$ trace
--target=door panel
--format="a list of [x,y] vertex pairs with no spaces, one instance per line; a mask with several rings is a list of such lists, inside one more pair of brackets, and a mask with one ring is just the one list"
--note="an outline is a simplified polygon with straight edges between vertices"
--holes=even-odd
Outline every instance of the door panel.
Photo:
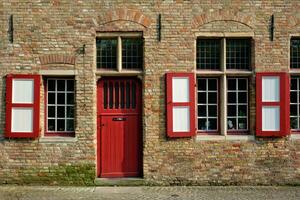
[[141,147],[142,143],[141,118],[140,108],[141,102],[141,88],[139,82],[134,79],[122,79],[118,78],[110,79],[105,78],[100,81],[98,85],[98,128],[99,126],[98,132],[98,176],[110,178],[117,177],[136,177],[141,175]]

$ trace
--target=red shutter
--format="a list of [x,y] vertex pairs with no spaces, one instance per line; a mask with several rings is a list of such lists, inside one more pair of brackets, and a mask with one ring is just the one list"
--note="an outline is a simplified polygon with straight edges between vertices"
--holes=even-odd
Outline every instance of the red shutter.
[[[167,122],[166,120],[167,128],[167,133],[168,137],[189,137],[194,136],[196,132],[195,127],[195,78],[193,73],[166,73],[166,110]],[[173,99],[174,94],[174,96],[177,99]]]
[[39,125],[40,103],[40,75],[7,75],[6,80],[6,119],[5,136],[12,138],[35,138],[39,136]]
[[[289,108],[290,98],[289,94],[290,90],[289,81],[289,74],[282,72],[273,72],[275,73],[267,72],[262,72],[260,73],[256,73],[256,136],[275,136],[280,137],[288,135],[290,131],[290,112]],[[275,77],[279,78],[279,90],[278,88],[279,94],[279,100],[263,100],[263,79],[271,77]],[[279,124],[277,124],[278,128],[273,130],[268,130],[264,124],[267,120],[271,120],[271,124],[276,122],[274,115],[270,111],[269,115],[263,113],[263,109],[273,109],[279,108]],[[266,89],[266,93],[270,93],[270,90]]]

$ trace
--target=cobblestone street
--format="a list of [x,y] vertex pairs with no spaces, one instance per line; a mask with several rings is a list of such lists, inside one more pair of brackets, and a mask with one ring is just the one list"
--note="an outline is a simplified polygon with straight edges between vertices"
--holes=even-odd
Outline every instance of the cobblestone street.
[[156,200],[177,200],[181,199],[190,200],[200,200],[204,199],[215,200],[257,200],[261,199],[268,200],[296,200],[300,199],[300,187],[40,187],[2,186],[0,189],[0,200],[46,200],[50,199],[59,200],[73,200],[78,199],[97,200],[95,199],[106,200],[133,199],[141,200],[143,199]]

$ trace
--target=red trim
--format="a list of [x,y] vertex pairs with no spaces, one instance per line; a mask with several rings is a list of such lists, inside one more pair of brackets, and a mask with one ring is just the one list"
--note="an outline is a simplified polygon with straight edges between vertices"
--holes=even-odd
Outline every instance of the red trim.
[[[75,81],[73,76],[69,77],[48,77],[43,80],[44,84],[44,131],[44,136],[50,136],[48,137],[54,136],[71,137],[75,137],[75,131],[56,132],[49,132],[47,126],[48,126],[47,122],[48,124],[47,115],[48,117],[47,108],[48,99],[47,96],[48,91],[47,88],[47,79],[49,78],[54,79],[58,79],[62,80],[69,79],[71,80],[72,78],[74,81],[74,90],[75,88]],[[74,92],[74,102],[75,100],[75,90]],[[74,124],[75,122],[75,117],[74,119]],[[74,108],[75,110],[75,105]],[[74,114],[75,116],[75,113]]]
[[[289,81],[289,77],[288,73],[282,72],[262,72],[256,74],[256,135],[259,136],[275,136],[280,137],[288,135],[290,132],[290,111],[289,107],[290,103],[290,98],[289,94],[290,90]],[[262,99],[262,77],[266,77],[264,76],[278,76],[280,79],[280,101],[278,102],[263,102]],[[265,106],[280,106],[280,130],[278,131],[263,131],[262,128],[262,107]]]
[[[195,124],[196,126],[195,105],[195,77],[194,73],[167,73],[166,76],[166,114],[167,120],[166,118],[167,133],[168,137],[191,137],[195,135],[196,133]],[[189,93],[190,101],[186,103],[178,103],[172,102],[172,78],[175,77],[188,77],[189,79]],[[173,132],[173,107],[176,106],[186,106],[190,107],[190,131],[188,132]]]
[[[6,118],[5,133],[5,137],[14,138],[36,138],[39,136],[40,130],[40,122],[39,118],[40,114],[40,75],[19,75],[9,74],[6,78]],[[11,130],[11,126],[12,108],[14,108],[15,107],[28,107],[33,108],[33,131],[31,132],[12,132]],[[12,85],[13,79],[33,79],[34,83],[34,96],[33,103],[26,104],[22,103],[13,103],[12,100]]]

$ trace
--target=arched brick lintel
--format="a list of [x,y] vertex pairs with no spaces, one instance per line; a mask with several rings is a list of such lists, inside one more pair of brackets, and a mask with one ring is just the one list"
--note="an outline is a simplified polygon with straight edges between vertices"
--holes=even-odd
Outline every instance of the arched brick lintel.
[[201,15],[195,16],[192,21],[192,27],[196,29],[205,24],[215,21],[232,21],[240,23],[245,25],[252,29],[253,29],[255,21],[255,19],[253,16],[244,14],[245,13],[238,12],[234,10],[225,10],[221,9],[213,12],[207,13],[205,13]]
[[140,24],[141,25],[147,28],[151,25],[151,19],[139,11],[137,10],[133,10],[122,8],[118,9],[109,11],[103,15],[98,17],[97,24],[99,25],[103,25],[112,22],[120,20],[125,21],[129,21]]
[[41,56],[39,57],[41,65],[54,64],[64,64],[75,65],[75,56],[70,55],[66,55],[62,54],[63,55],[55,54],[50,54],[52,55],[47,55]]

